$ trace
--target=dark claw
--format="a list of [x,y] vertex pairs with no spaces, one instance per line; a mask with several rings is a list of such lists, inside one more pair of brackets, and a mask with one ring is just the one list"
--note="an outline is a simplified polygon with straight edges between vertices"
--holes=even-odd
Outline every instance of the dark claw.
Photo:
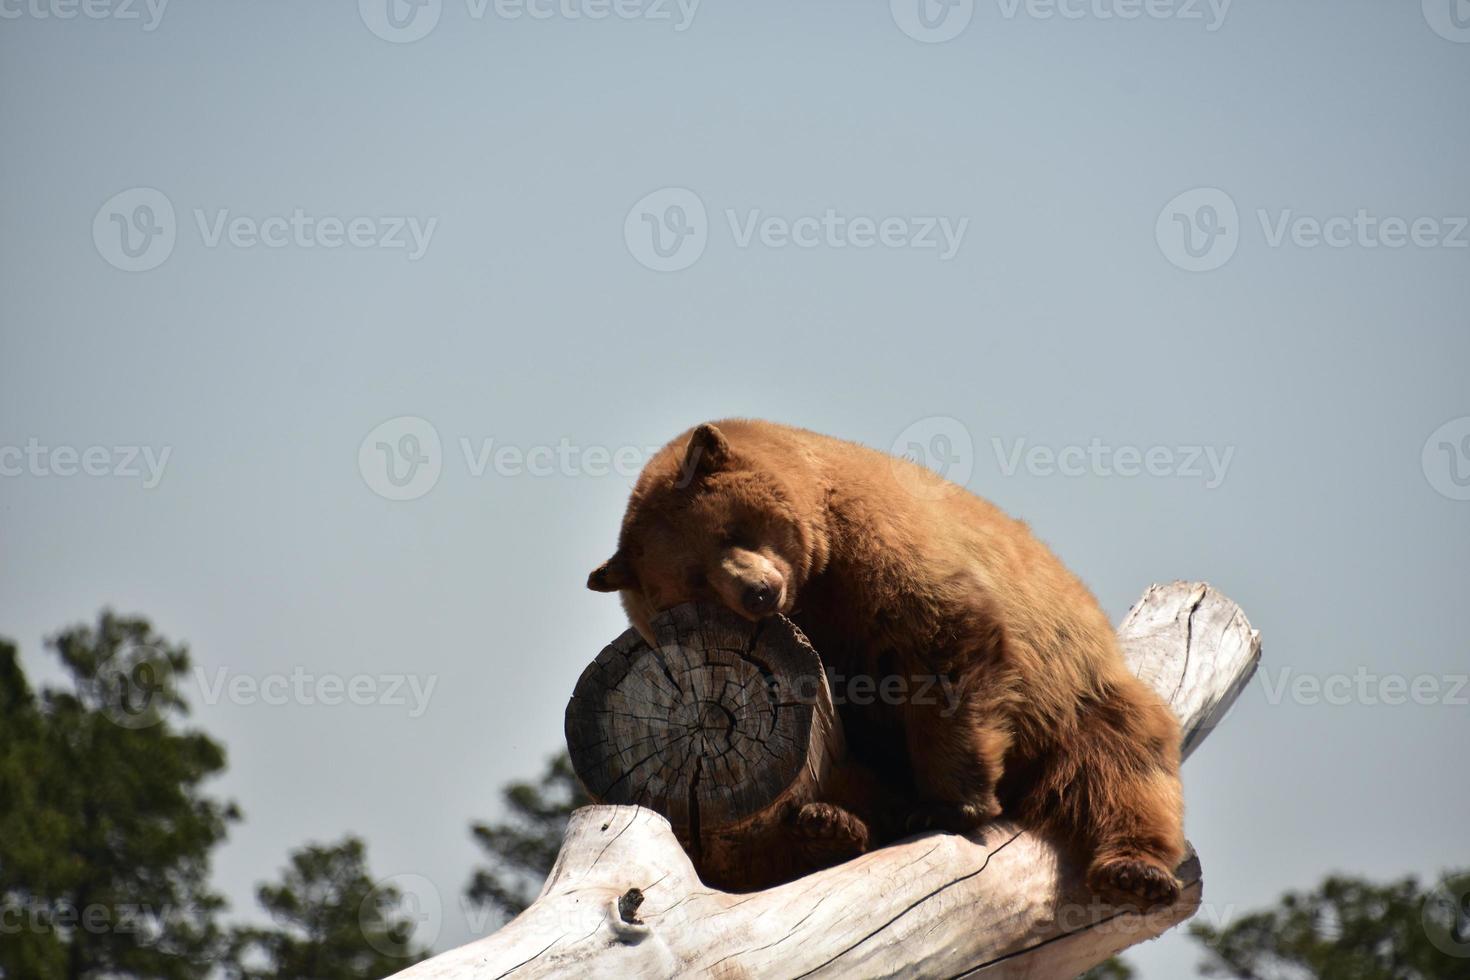
[[866,852],[869,841],[869,830],[862,820],[841,807],[825,803],[809,803],[788,814],[788,820],[796,834],[808,849],[818,853],[825,858],[841,858]]

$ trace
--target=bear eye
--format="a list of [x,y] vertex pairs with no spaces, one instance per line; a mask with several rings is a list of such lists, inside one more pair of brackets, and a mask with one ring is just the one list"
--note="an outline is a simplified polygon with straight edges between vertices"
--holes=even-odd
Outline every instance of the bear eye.
[[750,548],[752,538],[745,528],[736,526],[725,529],[721,535],[721,546],[726,549],[739,547],[744,548]]

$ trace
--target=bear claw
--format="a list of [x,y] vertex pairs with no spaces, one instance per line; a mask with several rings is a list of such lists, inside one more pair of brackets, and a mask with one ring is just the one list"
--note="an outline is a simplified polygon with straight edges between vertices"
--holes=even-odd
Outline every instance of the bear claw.
[[1094,865],[1088,875],[1089,887],[1113,905],[1134,907],[1144,911],[1173,904],[1178,899],[1180,887],[1173,874],[1159,865],[1138,858],[1118,858]]
[[807,803],[795,813],[795,826],[802,836],[812,839],[846,839],[866,845],[868,836],[867,828],[857,817],[840,807],[825,803]]
[[793,831],[812,860],[824,865],[854,857],[867,851],[869,842],[869,829],[862,820],[842,807],[826,803],[808,803],[794,810],[787,816]]

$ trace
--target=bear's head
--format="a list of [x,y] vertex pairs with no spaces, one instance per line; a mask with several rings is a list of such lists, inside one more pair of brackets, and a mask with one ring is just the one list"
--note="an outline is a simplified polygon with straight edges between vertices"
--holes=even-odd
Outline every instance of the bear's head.
[[713,424],[702,424],[664,447],[645,467],[632,493],[615,554],[590,574],[587,587],[598,592],[620,592],[630,623],[652,644],[649,622],[656,613],[690,600],[715,601],[752,620],[793,610],[802,586],[827,563],[824,495],[808,460],[788,446],[763,438],[753,422],[722,422],[730,434]]

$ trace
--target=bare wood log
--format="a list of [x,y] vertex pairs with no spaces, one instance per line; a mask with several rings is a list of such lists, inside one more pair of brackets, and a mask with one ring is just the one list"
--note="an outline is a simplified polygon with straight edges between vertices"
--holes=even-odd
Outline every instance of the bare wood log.
[[782,822],[796,806],[813,801],[845,754],[844,739],[820,660],[804,636],[785,619],[773,618],[754,624],[716,605],[686,603],[653,619],[656,646],[646,645],[636,631],[628,630],[604,650],[581,676],[566,711],[566,737],[575,772],[593,798],[602,803],[644,805],[665,816],[705,883],[719,888],[751,890],[793,878]]
[[[1184,886],[1175,905],[1143,915],[1109,907],[1089,895],[1080,869],[1047,842],[1006,822],[991,825],[969,837],[931,832],[781,886],[736,896],[702,884],[667,820],[641,805],[585,807],[573,814],[558,860],[535,904],[497,933],[404,970],[396,980],[469,980],[473,978],[579,976],[851,977],[906,976],[988,977],[1033,980],[1071,977],[1123,948],[1160,934],[1196,912],[1203,892],[1199,861],[1191,855],[1176,872]],[[1217,724],[1258,665],[1261,641],[1236,605],[1204,584],[1176,583],[1150,588],[1119,629],[1125,653],[1136,672],[1155,686],[1180,716],[1186,750],[1195,747]]]

